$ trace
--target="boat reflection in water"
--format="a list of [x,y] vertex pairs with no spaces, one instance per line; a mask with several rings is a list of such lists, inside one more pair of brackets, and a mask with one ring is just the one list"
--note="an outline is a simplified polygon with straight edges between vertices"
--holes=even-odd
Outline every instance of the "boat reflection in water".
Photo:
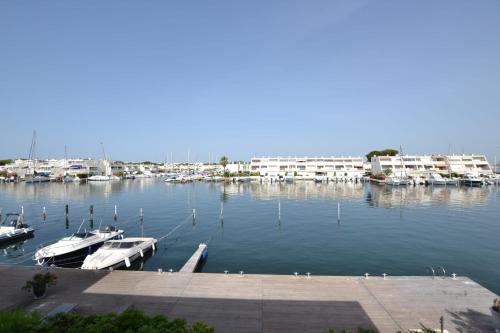
[[0,252],[2,256],[8,259],[13,259],[21,257],[27,254],[23,245],[35,236],[32,234],[28,234],[19,240],[19,238],[8,242],[4,242],[0,244]]

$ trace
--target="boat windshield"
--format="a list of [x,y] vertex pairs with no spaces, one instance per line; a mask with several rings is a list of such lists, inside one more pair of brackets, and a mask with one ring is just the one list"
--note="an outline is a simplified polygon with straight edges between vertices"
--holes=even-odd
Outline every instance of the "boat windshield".
[[105,249],[124,249],[131,248],[140,244],[143,241],[120,241],[118,242],[106,242],[103,246],[102,248]]
[[86,233],[75,233],[69,236],[62,238],[61,241],[72,241],[81,240],[89,237],[94,235],[93,234],[88,232]]

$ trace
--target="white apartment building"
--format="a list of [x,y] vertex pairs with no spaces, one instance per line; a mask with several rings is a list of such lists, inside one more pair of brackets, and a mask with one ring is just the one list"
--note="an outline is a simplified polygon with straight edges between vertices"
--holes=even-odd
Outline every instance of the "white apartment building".
[[479,175],[490,175],[494,172],[487,160],[485,155],[450,155],[446,156],[448,165],[451,173],[463,174],[466,173],[471,173]]
[[319,176],[323,176],[332,178],[337,177],[360,177],[364,174],[363,157],[252,157],[250,166],[251,172],[259,172],[261,176],[273,178],[292,176],[305,179],[312,179]]
[[414,178],[421,177],[426,177],[431,173],[449,174],[454,173],[461,175],[468,173],[472,173],[476,175],[491,175],[493,172],[485,156],[483,155],[405,155],[403,156],[375,156],[371,158],[372,174],[377,175],[384,174],[387,169],[391,170],[391,175],[405,177],[409,176]]

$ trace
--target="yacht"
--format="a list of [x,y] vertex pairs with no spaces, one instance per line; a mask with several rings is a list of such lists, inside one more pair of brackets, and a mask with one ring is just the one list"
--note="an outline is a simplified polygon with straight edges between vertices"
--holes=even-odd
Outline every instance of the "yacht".
[[73,264],[81,262],[85,256],[94,252],[108,240],[123,238],[123,230],[119,230],[112,226],[109,226],[102,230],[98,229],[88,232],[78,232],[61,239],[55,243],[42,248],[37,251],[33,258],[39,265],[48,264],[62,265]]
[[0,243],[8,242],[13,240],[22,238],[26,238],[33,234],[34,230],[33,228],[26,224],[24,224],[23,220],[20,214],[16,213],[10,213],[6,215],[5,220],[1,223],[0,228]]
[[130,267],[132,262],[140,257],[144,258],[146,252],[150,250],[154,251],[157,240],[153,238],[137,237],[128,237],[120,240],[112,240],[108,241],[94,253],[86,257],[81,267],[83,269],[100,269],[111,268]]
[[440,174],[436,173],[433,173],[429,175],[430,176],[426,179],[425,184],[428,185],[434,186],[437,185],[447,185],[446,181]]
[[460,180],[460,184],[466,186],[480,186],[484,185],[484,182],[476,176],[472,174],[468,173],[467,172]]

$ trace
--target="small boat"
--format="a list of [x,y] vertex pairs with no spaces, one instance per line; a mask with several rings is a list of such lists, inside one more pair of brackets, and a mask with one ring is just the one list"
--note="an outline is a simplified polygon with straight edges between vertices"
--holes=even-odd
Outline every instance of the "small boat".
[[9,242],[15,240],[15,239],[26,238],[33,234],[34,230],[33,228],[26,224],[24,224],[23,220],[20,214],[16,213],[8,213],[5,219],[0,226],[0,243]]
[[63,265],[73,265],[83,260],[85,256],[93,253],[107,241],[114,239],[118,239],[123,237],[123,230],[119,230],[112,226],[109,226],[103,230],[98,229],[88,232],[84,232],[80,233],[79,230],[75,233],[61,239],[55,243],[42,248],[37,251],[33,257],[33,259],[40,265],[46,264]]
[[48,182],[50,181],[50,177],[43,174],[35,174],[31,175],[26,175],[25,178],[25,182],[28,183],[35,183]]
[[471,186],[478,187],[484,185],[484,182],[476,176],[472,174],[468,173],[467,172],[460,180],[460,184],[466,186],[468,186],[473,187]]
[[135,178],[137,179],[142,178],[152,178],[151,174],[146,174],[142,173],[144,174],[135,174]]
[[321,175],[318,175],[314,177],[314,182],[317,183],[323,183],[321,182],[326,181],[326,177]]
[[457,186],[459,184],[459,180],[458,179],[454,179],[448,178],[450,179],[445,179],[446,185],[449,186],[447,185]]
[[399,186],[400,184],[401,183],[399,178],[395,177],[388,177],[385,179],[385,183],[388,185],[395,186]]
[[212,179],[214,182],[219,182],[224,181],[224,177],[220,176],[213,176]]
[[137,237],[128,237],[120,240],[112,240],[108,241],[94,253],[86,257],[81,267],[83,269],[101,269],[110,268],[130,267],[132,262],[140,257],[143,258],[146,252],[150,250],[154,251],[157,240],[153,238]]
[[110,176],[102,175],[93,175],[95,176],[88,177],[88,181],[110,181],[111,179],[111,177]]
[[429,175],[429,177],[425,180],[426,185],[436,186],[443,185],[447,185],[446,181],[440,174],[436,173],[433,173]]

